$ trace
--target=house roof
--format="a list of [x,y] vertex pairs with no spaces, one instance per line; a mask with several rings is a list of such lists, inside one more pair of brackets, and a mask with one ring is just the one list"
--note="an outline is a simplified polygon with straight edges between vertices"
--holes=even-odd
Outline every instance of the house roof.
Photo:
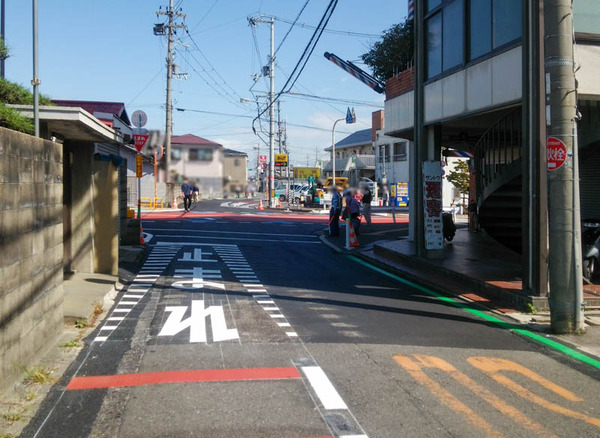
[[[363,130],[357,131],[353,133],[336,143],[336,149],[341,149],[368,145],[372,145],[372,132],[371,127]],[[331,151],[331,146],[325,149],[327,151]]]
[[52,100],[52,102],[58,106],[65,107],[79,107],[85,110],[91,114],[98,113],[108,113],[116,116],[128,125],[132,125],[125,109],[125,104],[121,102],[88,101],[76,100]]
[[247,158],[248,154],[247,153],[226,148],[225,150],[224,148],[224,153],[225,155],[236,156],[246,156]]
[[223,146],[220,144],[206,139],[192,134],[186,134],[179,136],[174,136],[170,139],[172,144],[193,145],[207,145],[219,147]]

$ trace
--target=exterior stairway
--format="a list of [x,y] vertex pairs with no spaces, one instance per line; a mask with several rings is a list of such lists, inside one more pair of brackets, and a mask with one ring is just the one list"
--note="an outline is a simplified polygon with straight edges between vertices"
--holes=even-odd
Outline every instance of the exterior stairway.
[[522,199],[521,120],[521,109],[518,108],[498,121],[485,132],[478,142],[475,149],[475,162],[477,201],[480,226],[493,238],[505,246],[519,253],[522,253]]

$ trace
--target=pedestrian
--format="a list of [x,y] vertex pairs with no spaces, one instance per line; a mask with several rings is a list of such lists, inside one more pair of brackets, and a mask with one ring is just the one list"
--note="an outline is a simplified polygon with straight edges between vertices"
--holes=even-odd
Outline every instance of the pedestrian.
[[197,185],[197,183],[193,183],[192,190],[193,198],[193,202],[195,203],[199,201],[199,189]]
[[342,202],[342,198],[340,194],[334,185],[331,190],[332,190],[332,202],[330,211],[329,224],[329,235],[333,237],[339,236],[339,217],[341,212]]
[[371,210],[372,194],[368,185],[364,187],[362,201],[363,215],[367,224],[367,225],[371,225]]
[[353,227],[356,234],[359,235],[360,223],[360,205],[357,199],[355,198],[350,190],[346,190],[345,196],[347,216]]
[[181,190],[183,198],[184,204],[184,211],[188,213],[191,206],[193,189],[189,182],[187,178],[184,178],[183,183],[181,186]]

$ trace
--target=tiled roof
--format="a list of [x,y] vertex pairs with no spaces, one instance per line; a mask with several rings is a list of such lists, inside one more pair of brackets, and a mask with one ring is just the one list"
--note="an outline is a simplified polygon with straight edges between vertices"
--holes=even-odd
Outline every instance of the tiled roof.
[[92,114],[97,112],[102,113],[109,113],[116,116],[129,125],[131,124],[125,109],[125,104],[121,102],[86,101],[74,100],[52,100],[52,102],[58,106],[67,107],[79,107]]
[[171,139],[171,143],[174,144],[197,145],[206,145],[217,146],[222,147],[222,145],[192,134],[186,134],[179,136],[173,136]]
[[224,154],[227,155],[233,155],[246,156],[247,158],[248,154],[247,153],[230,149],[224,149]]
[[[341,148],[353,147],[367,145],[372,145],[372,134],[371,127],[363,130],[357,131],[353,133],[336,143],[336,149]],[[331,150],[331,145],[324,150],[329,151]]]

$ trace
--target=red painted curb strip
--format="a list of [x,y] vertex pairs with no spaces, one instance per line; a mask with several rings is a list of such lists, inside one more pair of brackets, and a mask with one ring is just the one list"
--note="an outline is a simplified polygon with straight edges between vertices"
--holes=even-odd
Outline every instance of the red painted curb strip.
[[79,377],[73,378],[67,386],[65,390],[73,390],[96,389],[118,387],[129,387],[169,383],[204,382],[214,382],[258,380],[298,379],[302,377],[295,367],[282,367],[280,368],[256,368],[177,371],[115,375]]

